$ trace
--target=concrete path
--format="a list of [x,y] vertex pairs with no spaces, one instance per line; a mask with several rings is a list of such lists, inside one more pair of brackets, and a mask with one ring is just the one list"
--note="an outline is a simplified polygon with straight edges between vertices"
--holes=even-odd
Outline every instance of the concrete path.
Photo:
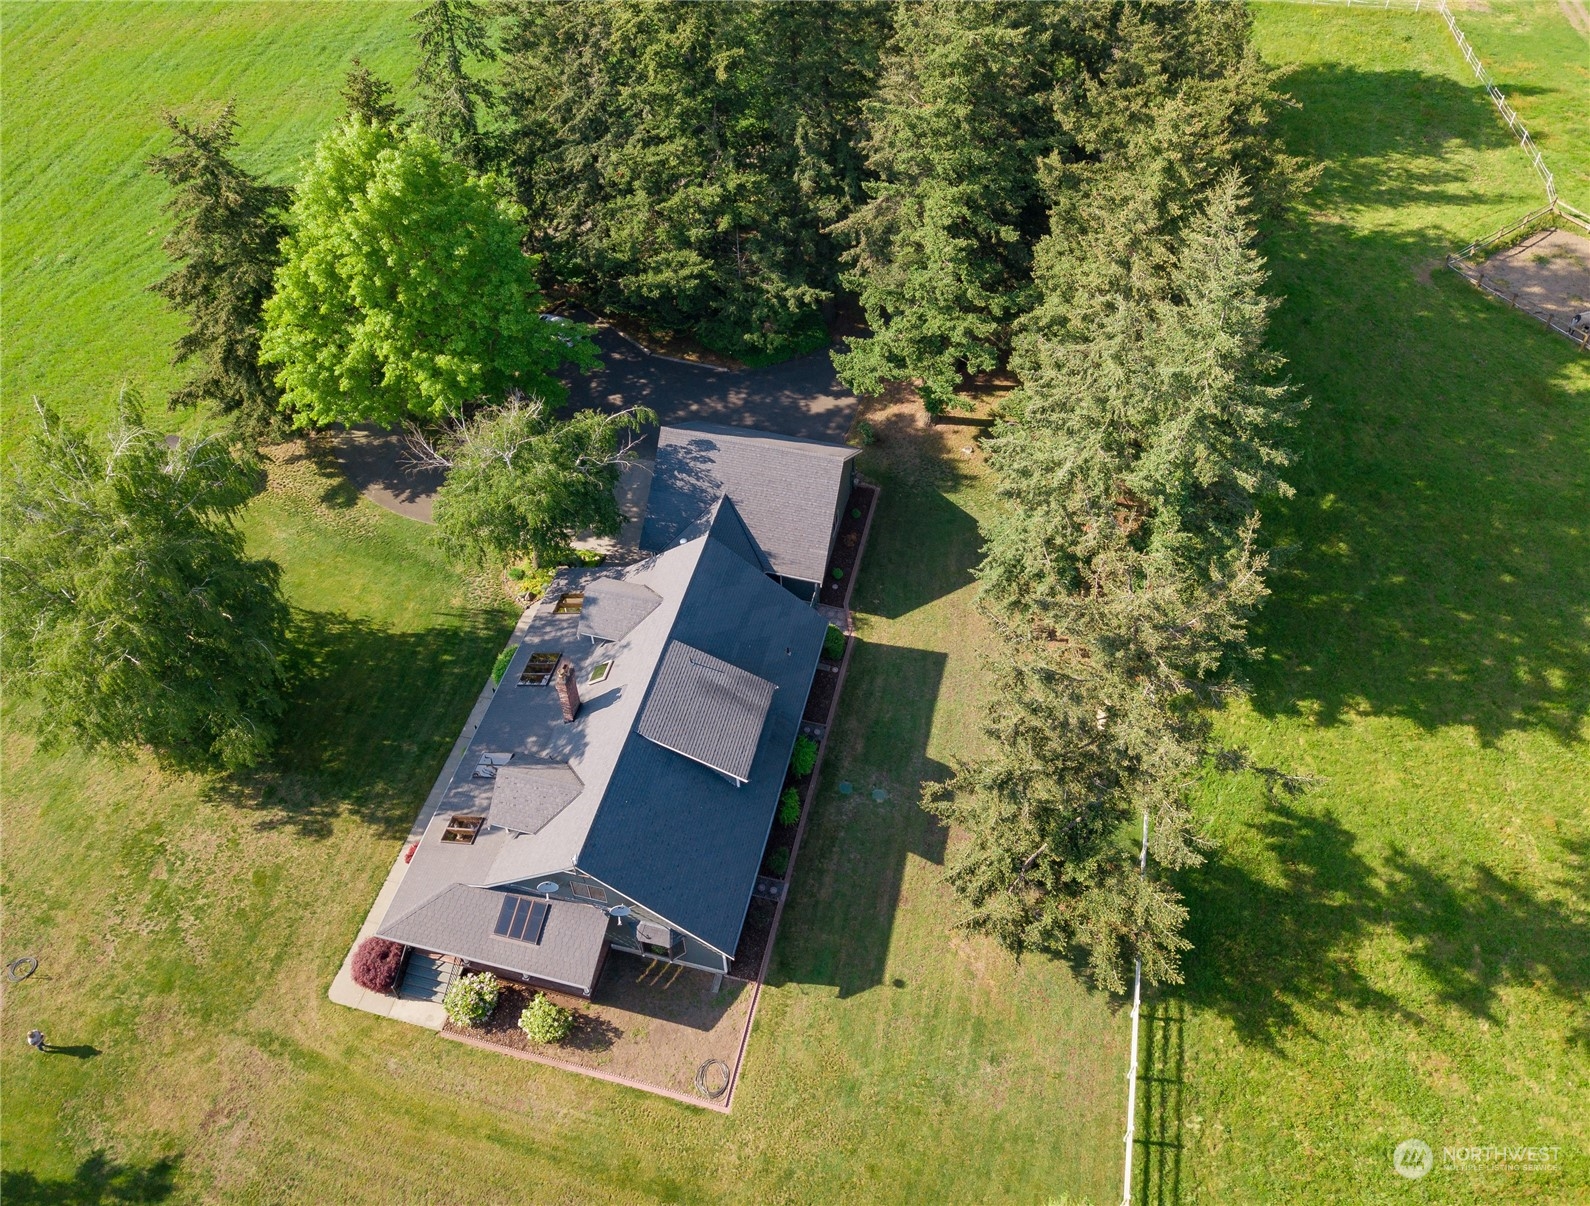
[[[856,397],[838,381],[827,349],[763,369],[727,370],[652,355],[603,325],[596,339],[603,362],[602,369],[587,376],[572,373],[568,379],[570,409],[598,408],[613,411],[640,404],[655,410],[662,424],[693,420],[752,427],[789,435],[843,442],[856,408]],[[434,493],[442,481],[442,472],[408,466],[399,434],[361,428],[339,439],[337,456],[351,483],[373,502],[401,515],[430,523]],[[655,429],[640,448],[643,459],[655,456]],[[644,490],[629,490],[644,506]],[[621,486],[620,503],[629,512]]]

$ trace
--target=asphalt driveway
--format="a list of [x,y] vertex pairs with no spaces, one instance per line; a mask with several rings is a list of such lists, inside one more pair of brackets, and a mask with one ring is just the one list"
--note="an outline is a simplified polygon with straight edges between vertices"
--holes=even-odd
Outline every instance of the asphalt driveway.
[[[791,435],[842,443],[857,407],[854,395],[839,382],[826,349],[762,369],[728,370],[651,355],[605,326],[596,333],[603,368],[586,376],[571,372],[568,380],[571,409],[599,408],[613,411],[640,404],[655,410],[662,425],[692,420],[751,427]],[[433,497],[442,480],[441,472],[408,465],[400,437],[374,428],[348,432],[338,441],[338,459],[352,484],[375,503],[411,518],[430,523]],[[655,452],[655,430],[648,432],[640,454],[649,459]]]

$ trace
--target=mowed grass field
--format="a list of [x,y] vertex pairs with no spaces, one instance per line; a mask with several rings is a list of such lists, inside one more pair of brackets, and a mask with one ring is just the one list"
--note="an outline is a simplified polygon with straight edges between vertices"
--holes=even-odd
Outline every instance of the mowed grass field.
[[[148,766],[39,753],[8,710],[0,814],[5,953],[40,953],[40,974],[5,993],[1,1029],[0,1199],[15,1200],[637,1201],[1043,1201],[1066,1193],[1102,1204],[1117,1197],[1125,1016],[1053,963],[1009,960],[950,931],[951,903],[936,876],[947,840],[914,805],[916,782],[977,745],[983,683],[971,576],[989,496],[976,462],[885,415],[864,469],[886,488],[858,591],[859,646],[733,1115],[727,1118],[444,1043],[425,1032],[330,1006],[323,993],[513,619],[472,599],[419,527],[352,500],[316,457],[284,454],[248,521],[252,546],[282,562],[303,643],[279,760],[244,783],[169,777]],[[1266,4],[1257,11],[1260,43],[1304,105],[1280,122],[1289,144],[1327,168],[1305,214],[1266,247],[1283,294],[1275,335],[1313,406],[1298,434],[1297,498],[1270,517],[1295,550],[1260,626],[1253,701],[1221,718],[1226,731],[1276,768],[1313,777],[1305,795],[1271,800],[1256,781],[1222,786],[1199,802],[1221,846],[1184,885],[1193,915],[1187,986],[1151,1001],[1137,1197],[1146,1202],[1574,1201],[1586,1198],[1590,801],[1590,374],[1569,348],[1441,269],[1440,254],[1539,204],[1534,179],[1434,16]],[[175,323],[141,287],[161,273],[159,189],[137,162],[161,142],[152,110],[238,96],[245,159],[282,179],[332,117],[344,58],[356,51],[394,77],[406,71],[406,7],[5,7],[3,25],[6,447],[29,390],[94,423],[124,377],[160,396]],[[1409,1136],[1443,1144],[1558,1144],[1557,1174],[1437,1171],[1415,1184],[1391,1174],[1390,1148]],[[19,1040],[35,1024],[77,1055],[35,1057]],[[73,288],[29,266],[46,253],[69,265]],[[52,97],[45,122],[16,101]]]
[[[1295,67],[1288,86],[1301,104],[1278,123],[1291,148],[1321,160],[1325,174],[1296,225],[1268,241],[1276,290],[1287,297],[1272,328],[1294,379],[1314,402],[1297,434],[1296,499],[1271,511],[1272,530],[1296,548],[1254,633],[1265,654],[1251,670],[1252,701],[1222,718],[1222,729],[1268,765],[1313,779],[1304,795],[1269,797],[1258,781],[1224,785],[1201,802],[1220,845],[1208,865],[1185,879],[1193,942],[1185,990],[1156,997],[1144,1125],[1153,1144],[1139,1200],[1147,1202],[1572,1202],[1590,1200],[1590,456],[1590,360],[1442,268],[1442,255],[1543,203],[1539,184],[1435,15],[1274,5],[1256,8],[1259,45],[1269,59]],[[1482,1145],[1557,1147],[1554,1172],[1443,1169],[1442,1148]],[[1542,146],[1567,142],[1548,115],[1583,109],[1584,89],[1568,55],[1560,74],[1542,70],[1533,87]],[[1418,1183],[1393,1175],[1391,1149],[1409,1137],[1430,1143],[1438,1166]],[[1563,21],[1554,4],[1518,18]]]
[[[974,467],[960,468],[917,435],[902,430],[867,460],[885,492],[859,588],[864,633],[731,1117],[457,1046],[427,1032],[330,1005],[324,994],[514,618],[477,602],[441,560],[427,530],[356,500],[313,450],[279,449],[269,489],[248,514],[250,546],[282,563],[301,648],[279,757],[243,782],[163,775],[152,766],[36,751],[14,703],[5,714],[1,867],[5,951],[38,953],[41,971],[3,997],[0,1198],[6,1202],[104,1200],[359,1201],[1039,1201],[1064,1192],[1102,1203],[1118,1193],[1127,1027],[1118,1005],[1085,988],[1064,965],[1010,960],[951,933],[952,902],[936,876],[945,838],[915,805],[919,780],[975,746],[982,699],[971,576],[986,491]],[[4,10],[6,441],[14,447],[32,390],[88,423],[103,423],[117,382],[140,384],[156,404],[175,378],[164,362],[177,325],[142,288],[161,273],[159,189],[138,162],[161,142],[156,111],[238,97],[243,159],[283,180],[339,109],[335,86],[351,52],[395,77],[407,71],[407,6],[48,7]],[[35,1024],[71,1054],[38,1057],[20,1037]]]

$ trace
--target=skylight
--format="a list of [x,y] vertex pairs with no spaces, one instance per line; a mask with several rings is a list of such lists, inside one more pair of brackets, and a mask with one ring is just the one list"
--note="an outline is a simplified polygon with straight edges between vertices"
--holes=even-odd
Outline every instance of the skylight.
[[538,945],[542,936],[549,907],[546,901],[512,894],[505,894],[494,930],[496,936]]
[[519,678],[519,685],[545,685],[551,681],[554,672],[561,658],[561,653],[554,651],[542,651],[531,654]]

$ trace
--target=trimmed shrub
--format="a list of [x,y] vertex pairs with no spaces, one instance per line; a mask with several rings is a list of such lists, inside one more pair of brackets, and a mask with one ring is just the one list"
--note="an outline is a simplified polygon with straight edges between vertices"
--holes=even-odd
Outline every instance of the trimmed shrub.
[[526,576],[526,570],[523,566],[515,564],[508,567],[507,571],[507,576],[512,580],[516,582],[522,581]]
[[841,580],[844,576],[844,572],[843,568],[835,566],[831,571],[832,577],[835,581]]
[[846,637],[843,631],[834,625],[830,624],[825,635],[822,651],[822,656],[831,661],[840,661],[843,657],[846,644]]
[[788,847],[779,847],[768,858],[768,867],[775,876],[782,878],[786,873],[789,865],[791,853]]
[[510,646],[500,652],[495,662],[492,674],[493,683],[499,683],[511,662],[516,651],[516,646]]
[[444,1012],[455,1025],[474,1027],[485,1021],[495,1009],[500,991],[500,985],[496,977],[488,973],[475,973],[462,976],[452,983],[443,998]]
[[356,984],[372,992],[389,993],[395,987],[406,947],[402,944],[378,937],[371,937],[364,940],[356,950],[352,963],[351,976]]
[[784,790],[780,797],[778,813],[778,822],[784,825],[794,825],[798,820],[801,813],[801,803],[799,791],[792,786]]
[[818,743],[804,734],[797,737],[790,763],[790,769],[796,778],[803,778],[810,775],[816,763],[818,752]]
[[532,1043],[547,1044],[559,1042],[566,1037],[573,1025],[574,1015],[572,1010],[559,1006],[543,993],[537,992],[521,1013],[518,1025]]

